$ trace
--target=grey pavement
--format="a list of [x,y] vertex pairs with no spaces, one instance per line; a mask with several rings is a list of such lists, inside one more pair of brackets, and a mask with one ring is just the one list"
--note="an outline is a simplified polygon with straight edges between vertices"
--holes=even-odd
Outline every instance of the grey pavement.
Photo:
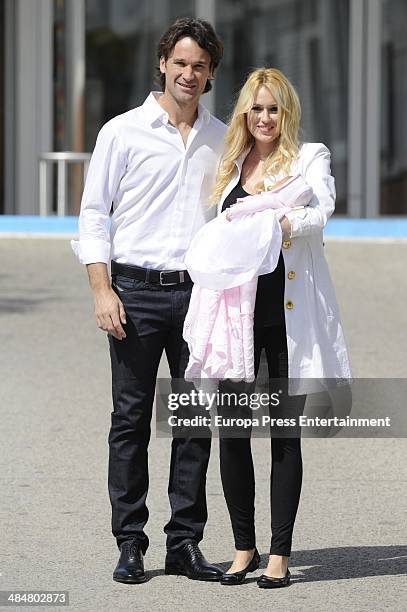
[[[0,589],[69,590],[71,609],[92,611],[169,610],[207,611],[216,610],[403,610],[407,609],[406,564],[407,557],[406,516],[406,440],[399,439],[307,439],[303,441],[304,477],[302,496],[294,536],[294,549],[290,564],[294,582],[287,590],[261,591],[251,577],[245,585],[233,588],[164,575],[165,538],[162,529],[169,516],[167,488],[170,441],[152,436],[150,451],[151,482],[148,500],[151,515],[147,528],[151,543],[145,561],[150,580],[142,585],[128,586],[114,583],[110,577],[118,556],[110,531],[110,511],[106,483],[107,459],[107,435],[110,419],[110,375],[106,337],[95,326],[85,272],[75,259],[65,239],[1,239],[0,244],[0,340],[1,344],[0,521],[1,526]],[[327,241],[326,250],[338,297],[355,375],[361,377],[407,377],[406,351],[407,309],[407,242]],[[227,568],[233,553],[232,534],[220,484],[217,444],[214,440],[207,485],[209,518],[202,547],[208,559]],[[269,495],[270,440],[258,439],[253,442],[257,477],[256,518],[258,545],[265,565],[270,536]]]

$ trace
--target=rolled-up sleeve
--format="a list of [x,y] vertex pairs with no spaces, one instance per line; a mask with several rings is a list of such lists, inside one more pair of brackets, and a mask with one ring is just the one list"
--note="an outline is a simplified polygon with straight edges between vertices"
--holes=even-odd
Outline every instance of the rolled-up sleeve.
[[79,217],[79,241],[71,241],[72,249],[82,264],[97,263],[97,262],[108,263],[110,254],[109,219],[110,210],[120,184],[121,179],[124,173],[126,163],[125,154],[120,139],[117,126],[114,121],[110,121],[103,127],[99,133],[89,166],[81,204],[81,209]]
[[295,237],[307,235],[321,231],[334,211],[336,194],[334,177],[331,174],[331,158],[329,149],[324,145],[320,143],[309,143],[306,145],[303,176],[307,184],[313,189],[314,195],[309,205],[303,209],[292,211],[286,214],[291,224],[291,237]]

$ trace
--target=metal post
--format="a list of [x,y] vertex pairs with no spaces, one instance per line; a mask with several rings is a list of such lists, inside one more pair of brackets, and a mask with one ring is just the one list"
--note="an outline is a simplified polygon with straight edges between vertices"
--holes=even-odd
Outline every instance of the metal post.
[[39,209],[41,217],[48,215],[49,178],[47,163],[57,163],[57,212],[58,216],[62,216],[66,215],[69,209],[67,197],[68,190],[67,175],[67,167],[69,163],[79,164],[83,164],[82,174],[85,179],[88,170],[91,154],[79,152],[66,151],[62,152],[49,152],[40,154],[39,159]]
[[58,216],[64,216],[66,213],[66,160],[59,160],[57,163],[58,168],[57,191],[57,212]]
[[83,165],[83,183],[85,184],[86,179],[89,167],[89,161],[85,161]]
[[39,198],[40,216],[48,216],[47,187],[47,162],[44,160],[40,160],[39,169]]

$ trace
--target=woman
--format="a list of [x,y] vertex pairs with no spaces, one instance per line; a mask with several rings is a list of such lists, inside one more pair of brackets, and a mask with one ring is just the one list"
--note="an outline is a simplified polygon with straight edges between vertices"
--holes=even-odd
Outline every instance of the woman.
[[[280,221],[283,234],[282,247],[277,267],[272,273],[259,277],[254,317],[255,373],[259,372],[260,352],[265,348],[270,378],[308,379],[350,378],[350,369],[334,292],[323,253],[322,230],[334,209],[335,195],[334,180],[330,173],[330,153],[322,143],[299,143],[300,105],[297,94],[288,79],[278,70],[261,68],[251,73],[241,91],[230,121],[226,137],[226,147],[217,178],[213,199],[218,202],[218,212],[224,211],[238,199],[272,188],[298,172],[312,188],[314,195],[309,205],[287,213]],[[277,437],[272,439],[271,505],[272,533],[269,562],[258,582],[260,588],[286,587],[290,581],[288,559],[291,553],[292,534],[300,496],[302,477],[301,439],[297,437]],[[222,484],[231,519],[236,551],[233,563],[221,580],[222,585],[240,584],[248,572],[256,570],[260,561],[255,542],[254,517],[254,472],[249,438],[230,438],[223,435],[220,440],[220,460]],[[306,400],[299,383],[289,409],[295,415],[301,414]]]

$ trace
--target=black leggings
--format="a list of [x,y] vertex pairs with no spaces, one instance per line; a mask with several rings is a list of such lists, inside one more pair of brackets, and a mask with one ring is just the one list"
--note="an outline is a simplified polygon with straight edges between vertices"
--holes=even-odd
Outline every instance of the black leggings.
[[[247,550],[255,547],[254,507],[255,483],[250,436],[236,438],[220,436],[220,465],[222,485],[231,520],[236,550]],[[301,441],[299,436],[294,438],[272,437],[272,464],[270,488],[271,500],[271,528],[272,534],[270,554],[290,556],[294,523],[298,507],[302,481],[302,468]],[[288,366],[285,326],[273,326],[255,330],[255,371],[257,377],[262,349],[266,352],[270,379],[277,378],[288,378]],[[305,396],[292,396],[290,400],[289,413],[297,416],[302,413],[305,402]]]

